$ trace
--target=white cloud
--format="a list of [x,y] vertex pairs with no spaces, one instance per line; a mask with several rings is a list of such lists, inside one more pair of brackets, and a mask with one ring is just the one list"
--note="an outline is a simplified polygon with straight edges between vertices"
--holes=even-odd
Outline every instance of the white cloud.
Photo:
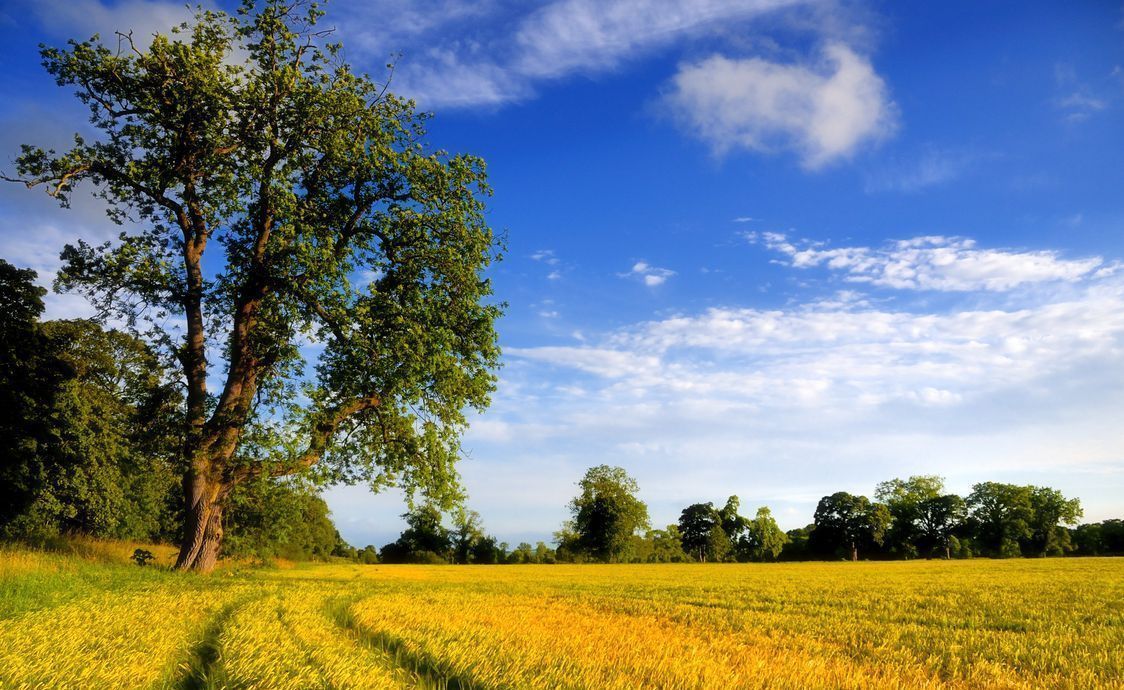
[[[1073,65],[1066,63],[1059,63],[1054,65],[1054,77],[1059,94],[1053,101],[1054,106],[1062,115],[1063,121],[1069,124],[1075,124],[1085,121],[1095,114],[1108,108],[1109,102],[1103,97],[1094,93],[1093,89],[1087,84],[1081,81]],[[1109,76],[1115,76],[1115,71]]]
[[825,267],[843,273],[848,281],[898,289],[950,291],[1008,291],[1023,285],[1059,281],[1073,282],[1089,276],[1104,265],[1103,258],[1063,259],[1058,252],[977,248],[973,240],[958,237],[928,236],[893,242],[879,248],[865,247],[826,248],[823,244],[790,240],[784,233],[746,233],[747,240],[759,243],[786,256],[790,265],[797,268]]
[[696,63],[681,66],[664,101],[684,127],[711,145],[718,154],[737,149],[768,151],[780,148],[797,149],[806,168],[817,169],[832,161],[852,155],[860,145],[885,137],[895,129],[895,110],[884,83],[867,59],[841,44],[828,44],[816,64],[779,64],[759,58],[733,59],[716,55]]
[[804,3],[791,0],[686,0],[672,3],[665,0],[619,0],[612,2],[597,0],[560,0],[537,11],[523,22],[514,39],[521,48],[518,64],[520,73],[540,77],[556,77],[575,71],[603,71],[636,54],[671,42],[682,36],[728,22],[744,20],[784,7]]
[[743,25],[759,17],[791,7],[816,4],[815,0],[624,0],[601,2],[594,0],[559,0],[520,14],[527,6],[504,2],[458,3],[441,0],[407,4],[390,0],[356,1],[337,4],[331,16],[343,18],[339,26],[345,45],[363,55],[379,59],[402,52],[394,77],[395,91],[418,99],[425,108],[491,106],[532,97],[538,84],[574,74],[590,75],[612,70],[632,59],[689,38],[712,35],[715,28]]
[[960,176],[974,160],[971,154],[929,148],[922,151],[914,160],[892,162],[883,169],[868,175],[865,181],[865,191],[869,193],[892,191],[911,193],[946,183]]
[[557,265],[559,261],[555,254],[554,250],[548,249],[540,249],[530,255],[530,259],[545,263],[549,265]]
[[642,260],[635,263],[628,273],[618,274],[622,277],[627,277],[640,279],[647,287],[656,287],[666,282],[669,278],[675,276],[676,272],[669,269],[653,266]]
[[100,0],[37,0],[27,5],[48,32],[60,36],[86,38],[97,32],[105,45],[116,45],[115,32],[127,33],[131,31],[138,46],[147,47],[155,33],[166,33],[173,27],[192,19],[195,11],[191,5],[173,0],[124,0],[110,4],[104,3]]
[[[684,504],[738,494],[746,505],[767,504],[789,517],[786,527],[807,523],[818,497],[840,489],[868,493],[878,480],[924,472],[948,476],[951,491],[967,492],[973,482],[988,480],[1044,483],[1082,498],[1092,516],[1106,514],[1121,487],[1122,443],[1116,412],[1124,400],[1124,280],[1087,277],[1061,295],[1023,289],[993,297],[995,304],[980,306],[981,295],[966,296],[949,310],[913,312],[872,303],[854,290],[783,308],[724,307],[641,322],[567,346],[506,348],[505,378],[489,417],[507,422],[511,440],[486,445],[488,457],[505,457],[505,471],[529,462],[528,477],[539,471],[539,456],[570,467],[575,480],[588,465],[612,461],[636,476],[657,524],[673,521]],[[565,517],[564,500],[524,516],[546,533]],[[465,466],[466,476],[498,471],[488,460],[478,467]]]

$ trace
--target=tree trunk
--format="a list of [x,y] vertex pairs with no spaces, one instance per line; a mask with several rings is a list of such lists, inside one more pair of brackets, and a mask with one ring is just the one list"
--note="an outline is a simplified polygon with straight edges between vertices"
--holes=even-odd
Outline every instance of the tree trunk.
[[223,534],[222,525],[223,502],[230,489],[218,482],[209,480],[204,473],[192,471],[185,479],[184,484],[186,502],[184,528],[180,551],[176,564],[176,569],[208,573],[212,571],[217,563]]
[[852,561],[858,561],[858,551],[856,543],[852,543],[851,547],[852,555]]
[[950,552],[950,547],[946,542],[945,549],[945,554],[946,560],[950,560],[951,559]]

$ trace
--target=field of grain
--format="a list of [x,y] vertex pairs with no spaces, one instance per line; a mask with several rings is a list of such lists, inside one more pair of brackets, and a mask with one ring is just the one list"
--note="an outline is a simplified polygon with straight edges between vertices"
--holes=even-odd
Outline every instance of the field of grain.
[[1124,688],[1124,559],[1070,559],[931,562],[577,566],[303,566],[287,569],[226,569],[208,577],[177,574],[160,567],[141,568],[83,556],[0,550],[0,688],[938,688]]

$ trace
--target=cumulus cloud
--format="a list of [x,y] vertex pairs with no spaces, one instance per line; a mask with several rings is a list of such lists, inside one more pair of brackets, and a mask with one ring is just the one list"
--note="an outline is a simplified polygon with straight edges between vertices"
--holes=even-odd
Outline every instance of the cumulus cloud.
[[685,128],[711,145],[718,154],[737,149],[768,151],[780,148],[796,148],[806,168],[815,169],[853,154],[860,145],[887,136],[895,127],[895,111],[884,82],[867,59],[839,43],[826,45],[818,62],[810,64],[780,64],[760,58],[734,59],[719,55],[681,66],[664,101]]
[[1101,257],[1065,259],[1058,252],[978,248],[974,240],[959,237],[927,236],[892,242],[882,247],[853,247],[827,248],[824,244],[790,239],[782,232],[747,233],[746,238],[784,255],[789,265],[802,269],[821,267],[842,272],[848,281],[898,289],[950,291],[1008,291],[1023,285],[1058,281],[1073,282],[1089,276],[1105,265]]
[[640,279],[647,287],[656,287],[666,282],[669,278],[675,276],[676,272],[672,270],[653,266],[642,260],[636,262],[628,272],[619,274],[622,277],[626,277]]

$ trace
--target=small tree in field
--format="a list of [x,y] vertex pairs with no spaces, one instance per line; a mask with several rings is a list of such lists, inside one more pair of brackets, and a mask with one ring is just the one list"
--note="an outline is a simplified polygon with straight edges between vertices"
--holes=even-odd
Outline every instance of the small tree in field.
[[[394,482],[448,507],[459,495],[454,466],[466,408],[487,406],[499,353],[493,326],[500,308],[486,303],[492,290],[481,274],[497,253],[492,232],[484,221],[482,197],[488,194],[482,160],[427,151],[423,115],[338,59],[339,51],[315,25],[322,12],[301,0],[245,1],[236,17],[202,10],[193,22],[143,45],[124,35],[115,51],[92,39],[42,51],[43,62],[60,86],[75,88],[100,136],[95,142],[76,136],[73,148],[61,153],[25,146],[17,161],[21,182],[44,187],[65,206],[74,190],[84,183],[108,203],[111,217],[124,227],[118,243],[66,246],[57,287],[83,293],[107,316],[116,316],[174,358],[187,396],[183,417],[183,481],[186,515],[177,567],[208,572],[219,555],[224,507],[234,486],[255,477],[288,475],[316,467],[319,480],[369,481],[374,489]],[[322,347],[313,373],[304,366],[302,343]]]

